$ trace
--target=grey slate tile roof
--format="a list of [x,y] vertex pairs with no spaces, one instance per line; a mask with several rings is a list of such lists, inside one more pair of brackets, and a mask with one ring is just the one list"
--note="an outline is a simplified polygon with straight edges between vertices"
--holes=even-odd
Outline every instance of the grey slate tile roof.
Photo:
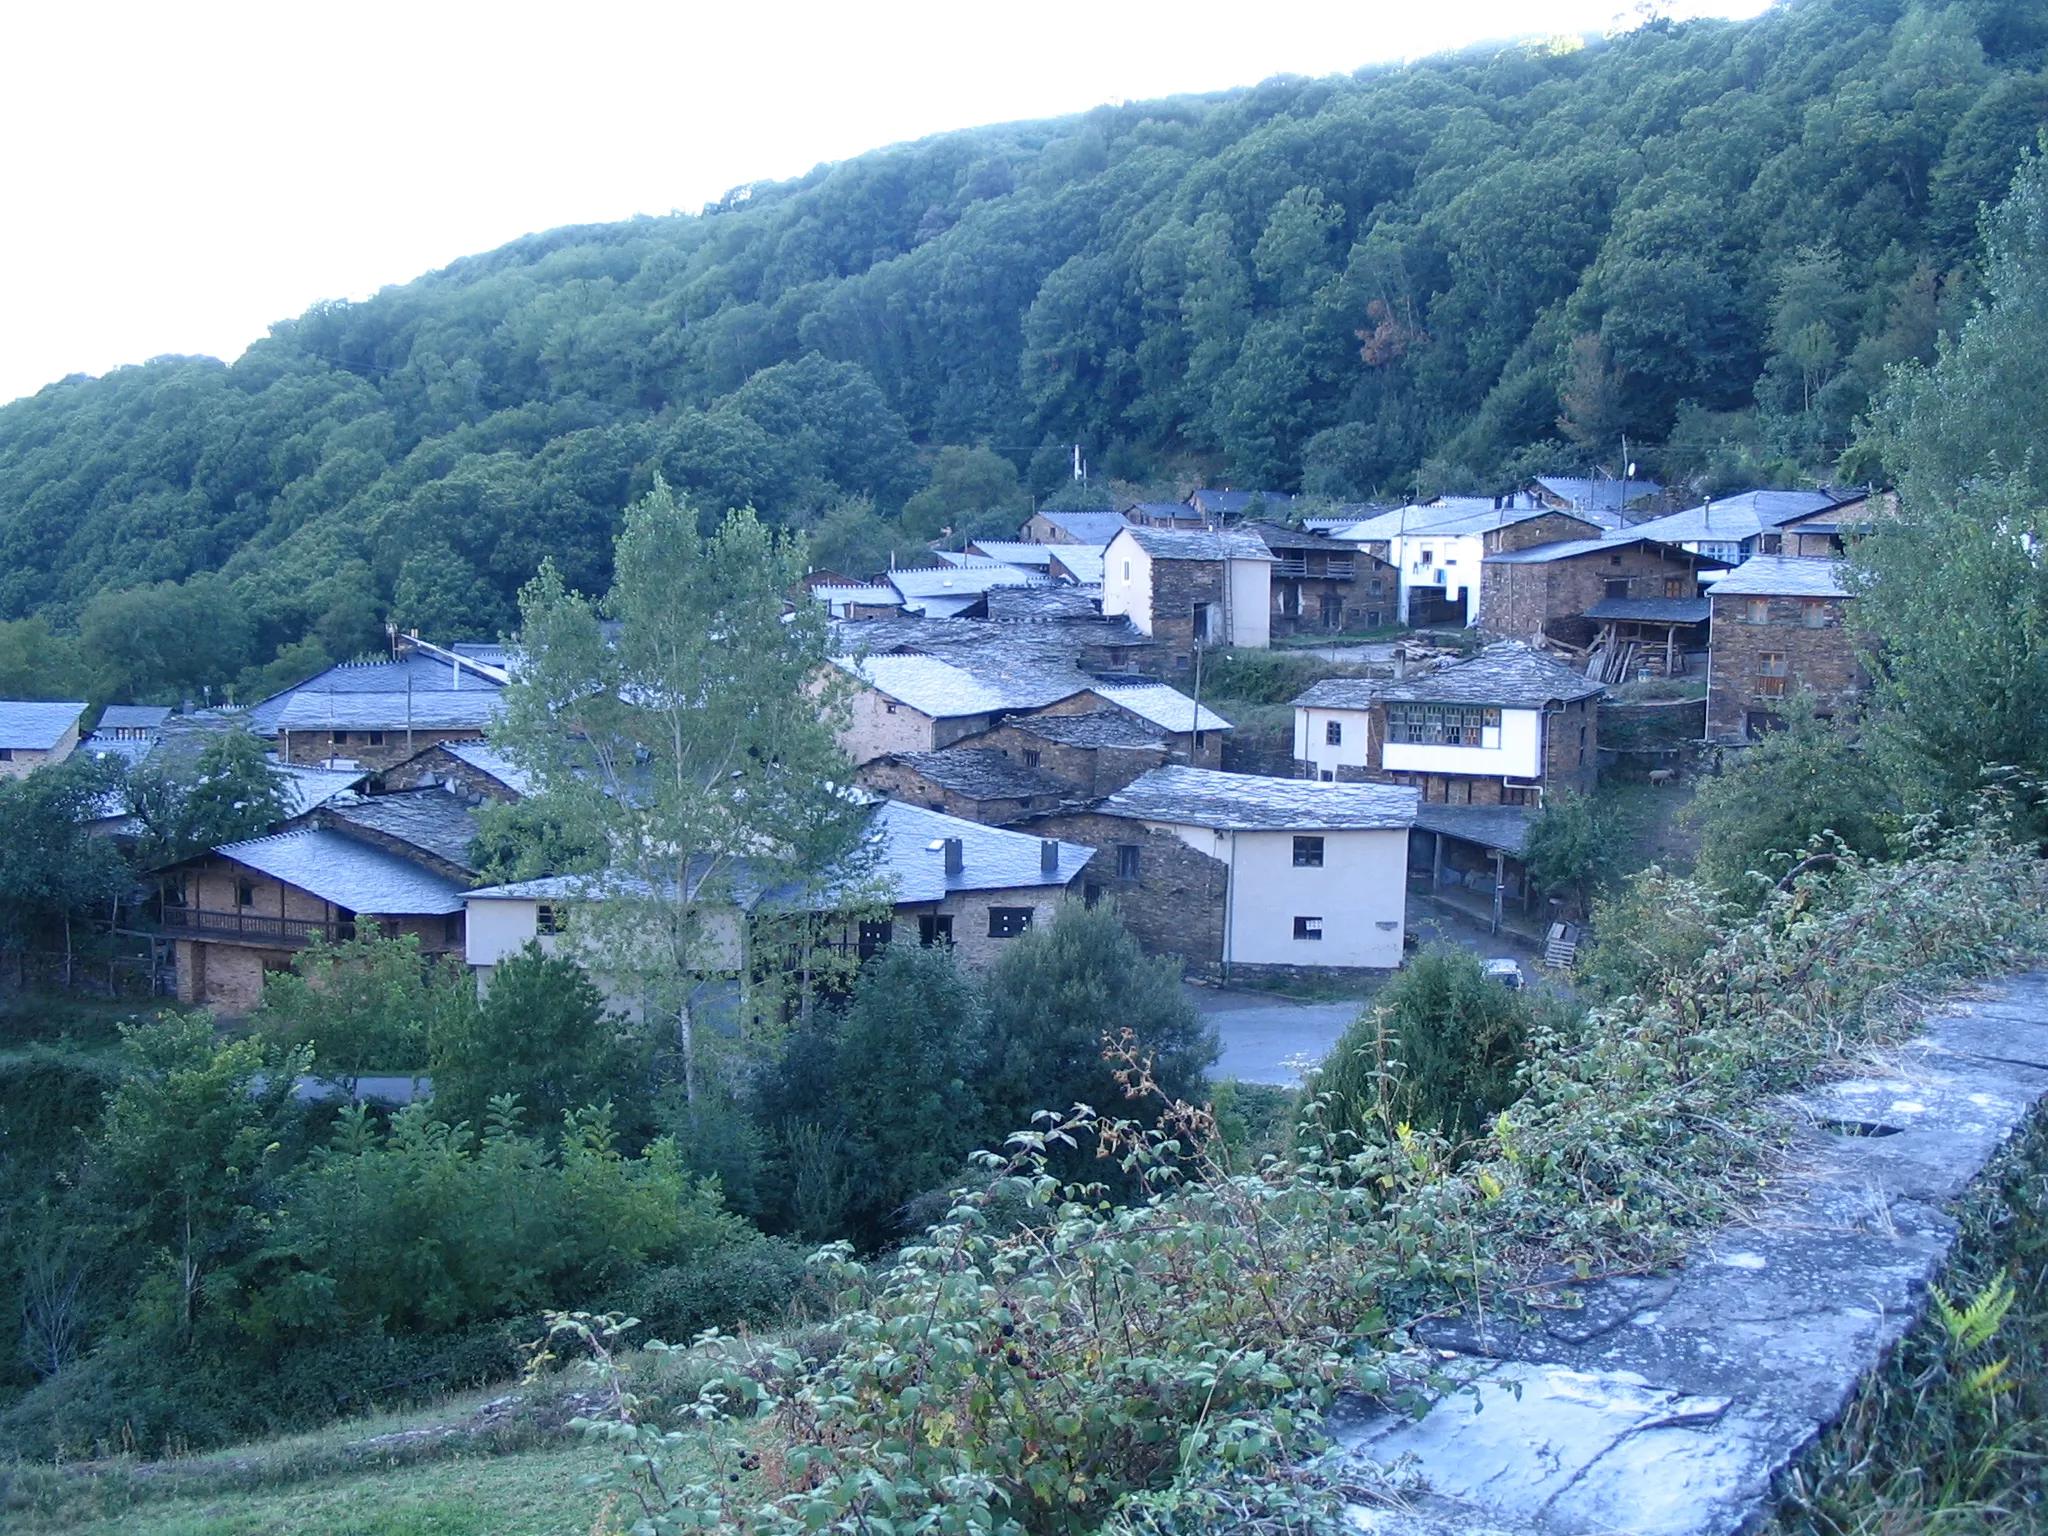
[[1349,542],[1379,541],[1403,536],[1480,534],[1538,518],[1553,516],[1580,516],[1591,523],[1590,518],[1545,507],[1496,507],[1487,499],[1468,499],[1432,505],[1411,505],[1376,514],[1334,531],[1332,537]]
[[1192,504],[1179,502],[1136,502],[1127,510],[1152,520],[1164,519],[1170,524],[1177,521],[1199,524],[1206,514]]
[[285,799],[286,821],[304,815],[337,795],[353,790],[367,778],[366,772],[351,770],[332,770],[289,764],[278,764],[279,770],[286,778]]
[[[246,712],[245,723],[260,736],[275,735],[278,720],[294,697],[303,694],[395,693],[403,696],[409,687],[413,694],[446,692],[496,692],[496,685],[463,668],[458,689],[455,680],[458,669],[452,664],[415,652],[401,660],[339,664],[300,684],[260,702]],[[502,647],[476,647],[477,651],[494,650],[502,652]]]
[[[848,621],[834,626],[840,665],[853,672],[856,652],[866,648],[872,660],[893,668],[892,656],[917,655],[925,659],[923,670],[905,666],[891,675],[898,686],[940,690],[926,697],[952,717],[995,709],[1039,709],[1097,685],[1095,676],[1080,666],[1085,651],[1142,651],[1155,645],[1124,616],[1087,618],[1055,618],[1016,622],[918,618]],[[884,691],[922,710],[925,706],[884,687]],[[928,666],[934,659],[953,671]],[[970,685],[977,691],[955,692]]]
[[119,738],[103,735],[96,731],[81,741],[79,748],[95,757],[120,757],[131,768],[148,758],[159,744],[155,737],[135,738]]
[[105,707],[95,729],[95,733],[126,729],[156,730],[161,728],[171,715],[170,707],[123,704],[110,704]]
[[1131,525],[1119,512],[1060,512],[1040,511],[1037,515],[1081,544],[1100,548],[1106,545],[1121,529]]
[[1116,710],[1096,710],[1079,714],[1048,714],[1024,716],[1006,720],[1004,724],[1044,740],[1079,748],[1166,748],[1166,735],[1155,725]]
[[1053,546],[1017,541],[987,539],[970,541],[968,552],[1008,564],[1041,570],[1048,566],[1053,556]]
[[1181,735],[1194,731],[1220,731],[1233,729],[1231,722],[1204,705],[1199,707],[1191,697],[1164,683],[1117,684],[1098,681],[1093,690],[1103,699],[1168,732]]
[[1222,559],[1271,562],[1273,557],[1266,545],[1256,534],[1236,531],[1222,532],[1149,528],[1132,528],[1127,535],[1153,559],[1213,561]]
[[1585,610],[1583,616],[1590,619],[1667,623],[1702,623],[1710,617],[1711,601],[1705,596],[1696,598],[1606,598]]
[[1722,563],[1708,557],[1688,556],[1675,541],[1655,539],[1642,533],[1639,528],[1602,537],[1552,542],[1485,556],[1485,565],[1543,564],[1590,555],[1602,555],[1633,546],[1642,545],[1665,551],[1672,555],[1712,564]]
[[1476,657],[1424,676],[1380,682],[1379,697],[1391,701],[1470,704],[1539,709],[1551,701],[1568,702],[1605,693],[1605,686],[1518,642],[1503,642],[1488,647]]
[[1478,844],[1519,858],[1524,851],[1532,813],[1528,807],[1502,806],[1456,806],[1424,802],[1418,806],[1415,821],[1416,827]]
[[0,748],[47,751],[53,748],[79,720],[87,705],[83,702],[45,702],[0,700]]
[[1330,783],[1229,773],[1176,765],[1152,769],[1095,807],[1099,814],[1158,823],[1253,831],[1399,829],[1414,824],[1420,794],[1411,787],[1371,783]]
[[893,754],[881,760],[906,766],[936,785],[974,799],[1028,799],[1042,796],[1056,798],[1077,796],[1078,787],[1042,770],[1026,766],[993,749],[955,746],[940,751]]
[[[995,891],[1070,885],[1096,851],[1087,845],[1059,842],[1057,869],[1049,874],[1042,868],[1041,838],[946,815],[898,801],[883,801],[876,804],[867,837],[876,861],[873,873],[887,884],[896,904],[931,904],[962,891]],[[603,892],[603,876],[557,876],[467,892],[468,900],[588,899]],[[942,842],[953,837],[962,841],[963,867],[957,875],[946,874]]]
[[1367,678],[1333,678],[1319,680],[1290,702],[1295,708],[1308,708],[1368,710],[1379,696],[1384,681]]
[[439,744],[439,749],[498,782],[523,798],[533,792],[530,776],[508,757],[485,741],[452,741]]
[[339,796],[327,802],[323,814],[340,823],[360,827],[409,844],[462,869],[474,871],[468,848],[480,828],[468,803],[438,786],[371,796]]
[[291,832],[222,846],[212,851],[339,906],[361,914],[402,916],[449,914],[463,910],[462,886],[417,864],[333,831],[316,829]]
[[949,566],[933,569],[890,571],[887,582],[900,594],[907,609],[956,610],[973,602],[994,587],[1041,585],[1047,578],[1012,566],[992,561],[970,567]]
[[1713,584],[1712,596],[1789,596],[1842,598],[1851,596],[1840,578],[1845,564],[1837,559],[1775,555],[1756,555]]
[[1634,526],[1630,532],[1667,542],[1740,542],[1752,539],[1792,519],[1841,504],[1847,497],[1824,491],[1759,490],[1719,499]]
[[1626,480],[1572,476],[1536,476],[1536,483],[1552,495],[1569,502],[1573,507],[1594,510],[1619,511],[1632,501],[1659,493],[1663,488],[1657,481],[1645,478],[1630,478]]
[[1309,552],[1334,552],[1347,557],[1354,553],[1350,547],[1314,532],[1291,529],[1275,523],[1261,521],[1243,524],[1240,531],[1257,536],[1269,551],[1277,554],[1282,550]]
[[1103,582],[1105,571],[1105,558],[1103,550],[1079,545],[1047,546],[1060,567],[1080,585],[1099,589]]
[[1059,678],[1034,689],[1025,682],[1013,688],[983,681],[971,672],[938,657],[919,654],[887,654],[858,659],[851,657],[835,658],[835,663],[887,696],[935,720],[986,714],[1005,709],[1037,708],[1071,696],[1087,685]]
[[1090,619],[1100,617],[1100,589],[1064,584],[1050,587],[1002,587],[989,590],[985,600],[989,622],[1039,622],[1058,619]]
[[319,693],[302,691],[293,695],[275,721],[278,732],[334,729],[402,731],[409,725],[415,729],[484,728],[494,720],[503,703],[500,689],[482,685],[456,690],[404,693],[377,692]]

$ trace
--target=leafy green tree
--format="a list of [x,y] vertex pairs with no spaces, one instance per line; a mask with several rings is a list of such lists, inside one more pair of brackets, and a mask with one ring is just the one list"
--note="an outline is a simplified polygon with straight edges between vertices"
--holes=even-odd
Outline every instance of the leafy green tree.
[[48,621],[38,616],[10,621],[0,621],[0,697],[11,699],[44,700],[83,699],[91,682],[75,641],[52,633]]
[[1887,852],[1886,820],[1895,805],[1879,767],[1849,726],[1815,717],[1811,695],[1801,694],[1787,700],[1785,726],[1725,760],[1721,774],[1701,780],[1694,800],[1681,815],[1700,838],[1696,875],[1724,897],[1750,907],[1760,905],[1769,883],[1779,879],[1820,839],[1838,839],[1855,853],[1874,858]]
[[901,521],[906,532],[926,540],[944,537],[980,536],[992,517],[1012,538],[1032,509],[1016,468],[1008,459],[986,448],[944,447],[934,463],[928,485],[905,503]]
[[799,909],[830,867],[853,852],[862,812],[844,792],[851,773],[833,735],[845,686],[827,662],[827,620],[819,604],[784,613],[784,597],[808,563],[802,541],[778,539],[749,512],[733,512],[711,538],[698,535],[695,514],[660,481],[630,510],[615,556],[616,581],[601,610],[567,592],[550,566],[522,592],[521,666],[514,674],[495,741],[535,777],[535,810],[594,833],[610,861],[570,926],[577,957],[639,999],[646,1017],[668,1021],[693,1098],[719,1038],[696,1027],[696,994],[703,975],[745,967],[732,917],[746,891],[774,890]]
[[450,1124],[486,1125],[492,1099],[509,1095],[543,1133],[559,1126],[569,1111],[609,1103],[628,1121],[644,1119],[651,1067],[625,1019],[606,1010],[602,996],[577,963],[545,954],[534,941],[492,968],[487,993],[475,1007],[445,1004],[433,1010],[428,1023],[428,1065],[432,1078],[434,1115]]
[[262,835],[289,815],[288,778],[271,760],[262,741],[246,729],[235,728],[215,735],[188,765],[154,755],[128,774],[127,804],[144,825],[140,859],[145,868],[159,867],[213,847]]
[[366,920],[355,937],[332,942],[317,939],[293,958],[293,971],[266,974],[261,1002],[250,1018],[256,1029],[287,1047],[308,1049],[319,1071],[353,1095],[358,1079],[368,1071],[421,1072],[427,1067],[429,1042],[440,1020],[474,1007],[474,984],[466,968],[423,956],[416,935],[382,935]]
[[0,946],[17,950],[58,941],[70,953],[76,926],[85,921],[111,922],[114,904],[131,894],[132,880],[111,840],[91,834],[89,823],[118,809],[124,791],[119,763],[76,754],[62,763],[37,768],[22,778],[0,778]]
[[478,831],[469,848],[470,859],[484,884],[509,883],[558,874],[594,872],[602,864],[600,831],[567,820],[579,809],[556,800],[525,800],[488,803],[476,812]]
[[1409,962],[1346,1033],[1307,1086],[1309,1098],[1325,1100],[1303,1124],[1303,1135],[1340,1157],[1365,1140],[1383,1140],[1404,1124],[1435,1130],[1455,1138],[1472,1136],[1516,1096],[1515,1075],[1531,1023],[1526,998],[1486,974],[1477,954],[1457,946],[1435,944]]
[[1127,1028],[1153,1060],[1153,1077],[1167,1095],[1197,1101],[1204,1089],[1204,1074],[1221,1050],[1215,1032],[1182,989],[1178,966],[1167,958],[1146,956],[1108,903],[1091,908],[1072,901],[1063,904],[1053,922],[1010,942],[990,972],[985,992],[989,1019],[989,1064],[984,1088],[991,1124],[1006,1131],[1031,1128],[1031,1114],[1042,1109],[1064,1112],[1083,1102],[1107,1116],[1146,1116],[1152,1107],[1130,1105],[1103,1053]]
[[1583,908],[1597,885],[1612,871],[1617,829],[1603,804],[1594,796],[1562,792],[1550,796],[1527,830],[1524,855],[1531,881],[1539,891],[1565,894]]
[[93,672],[95,698],[176,703],[185,696],[225,689],[241,670],[247,658],[253,631],[244,603],[225,578],[204,573],[185,582],[170,582],[99,593],[86,604],[80,619],[80,648]]

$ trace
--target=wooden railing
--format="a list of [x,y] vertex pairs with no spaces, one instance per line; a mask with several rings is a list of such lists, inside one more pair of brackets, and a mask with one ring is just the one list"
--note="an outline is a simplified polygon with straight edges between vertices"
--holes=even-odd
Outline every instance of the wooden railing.
[[244,942],[275,947],[298,947],[319,939],[329,942],[347,941],[357,936],[354,920],[333,921],[261,915],[245,911],[219,911],[167,905],[163,908],[161,928],[166,937],[198,938]]

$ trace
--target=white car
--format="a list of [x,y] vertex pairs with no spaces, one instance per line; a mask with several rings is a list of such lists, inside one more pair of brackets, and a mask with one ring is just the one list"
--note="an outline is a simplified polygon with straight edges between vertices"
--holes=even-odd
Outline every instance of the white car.
[[1489,958],[1482,963],[1486,975],[1499,981],[1509,990],[1521,990],[1525,985],[1525,979],[1519,962],[1511,958]]

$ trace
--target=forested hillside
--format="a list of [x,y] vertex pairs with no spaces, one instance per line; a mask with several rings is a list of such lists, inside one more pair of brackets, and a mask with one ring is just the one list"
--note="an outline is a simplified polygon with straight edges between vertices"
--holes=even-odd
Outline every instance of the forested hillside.
[[1255,483],[1339,497],[1503,486],[1534,470],[1615,460],[1624,432],[1647,470],[1708,489],[1879,467],[1838,460],[1887,363],[1929,354],[1974,292],[1979,203],[1999,196],[2048,115],[2048,11],[2026,0],[1812,0],[1743,24],[1654,22],[1608,43],[1557,40],[1216,96],[1104,107],[1082,117],[958,132],[735,193],[704,214],[552,231],[352,303],[324,305],[279,326],[233,365],[179,358],[58,384],[0,411],[0,619],[47,618],[0,631],[0,682],[14,692],[81,686],[135,697],[278,682],[375,643],[386,618],[450,639],[497,633],[511,622],[513,593],[549,553],[575,586],[601,591],[622,509],[660,470],[711,515],[741,502],[815,534],[822,561],[858,567],[948,528],[1014,523],[1032,496],[1061,491],[1069,443],[1082,443],[1102,481]]

